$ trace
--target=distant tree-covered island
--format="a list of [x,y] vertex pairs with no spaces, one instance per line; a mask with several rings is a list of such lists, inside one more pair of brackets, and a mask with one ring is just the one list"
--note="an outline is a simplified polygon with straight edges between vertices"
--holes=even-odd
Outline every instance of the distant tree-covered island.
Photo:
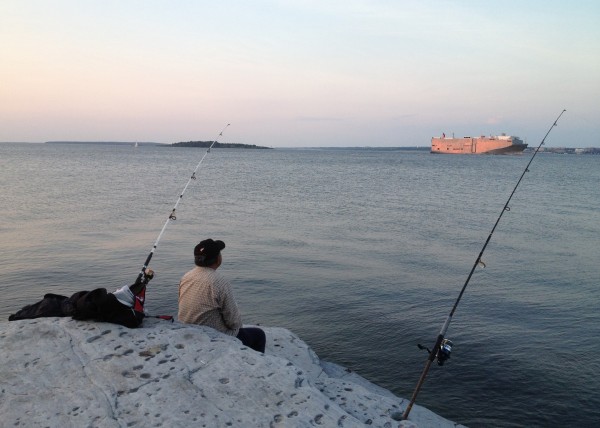
[[173,143],[172,146],[179,147],[191,147],[208,148],[212,146],[214,148],[224,148],[247,149],[271,149],[270,147],[266,147],[262,146],[252,145],[237,143],[222,143],[211,141],[189,141],[187,142],[183,142]]

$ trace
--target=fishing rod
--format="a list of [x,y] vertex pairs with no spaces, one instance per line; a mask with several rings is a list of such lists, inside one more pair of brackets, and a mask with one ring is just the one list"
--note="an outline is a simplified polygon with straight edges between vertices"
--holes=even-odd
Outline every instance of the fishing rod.
[[141,283],[144,278],[146,271],[160,240],[162,237],[167,227],[170,222],[176,220],[176,210],[183,197],[185,192],[192,181],[196,179],[196,173],[205,158],[217,141],[218,137],[221,137],[226,129],[231,124],[227,124],[218,135],[217,139],[214,140],[196,166],[193,172],[178,198],[172,210],[164,224],[149,254],[146,259],[136,280],[136,284]]
[[403,421],[408,419],[409,414],[416,400],[416,398],[424,382],[433,361],[437,358],[438,363],[441,367],[450,356],[453,344],[451,340],[444,338],[452,318],[463,295],[477,266],[484,263],[480,260],[491,238],[503,215],[506,211],[510,211],[509,204],[524,176],[529,170],[530,165],[553,128],[557,126],[557,122],[566,110],[563,110],[551,126],[533,154],[516,184],[504,206],[472,267],[468,276],[452,308],[441,329],[434,346],[431,350],[420,345],[418,345],[420,349],[425,349],[429,352],[429,356],[413,393],[410,401],[402,416]]

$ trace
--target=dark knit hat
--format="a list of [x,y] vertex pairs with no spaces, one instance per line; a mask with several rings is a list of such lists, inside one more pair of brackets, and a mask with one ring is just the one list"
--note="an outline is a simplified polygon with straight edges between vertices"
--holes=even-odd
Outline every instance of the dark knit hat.
[[225,244],[223,241],[210,239],[207,239],[200,242],[194,249],[194,255],[196,260],[201,262],[206,260],[210,260],[215,258],[219,255],[220,251],[225,248]]

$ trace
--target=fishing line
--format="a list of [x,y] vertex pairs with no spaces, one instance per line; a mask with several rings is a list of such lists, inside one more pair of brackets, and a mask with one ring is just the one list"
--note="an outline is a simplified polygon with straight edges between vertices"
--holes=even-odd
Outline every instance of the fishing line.
[[146,271],[160,240],[162,237],[167,227],[170,222],[176,220],[176,210],[184,195],[188,187],[193,180],[196,180],[196,173],[205,158],[217,141],[218,137],[221,137],[225,129],[231,124],[227,124],[218,135],[217,139],[214,140],[202,157],[196,166],[193,172],[179,196],[170,214],[164,224],[150,252],[145,261],[137,278],[136,283],[141,282],[145,275]]
[[529,170],[530,165],[553,128],[557,126],[557,122],[566,110],[563,110],[554,122],[536,149],[516,184],[504,206],[482,248],[453,306],[440,331],[432,350],[419,345],[419,349],[426,349],[429,353],[429,357],[422,372],[409,403],[402,417],[403,420],[408,419],[409,414],[416,400],[416,398],[424,382],[433,361],[437,358],[438,365],[442,365],[450,356],[453,344],[449,339],[445,339],[445,335],[455,311],[462,297],[477,266],[481,264],[481,258],[491,238],[503,215],[506,211],[510,211],[509,204],[524,176]]

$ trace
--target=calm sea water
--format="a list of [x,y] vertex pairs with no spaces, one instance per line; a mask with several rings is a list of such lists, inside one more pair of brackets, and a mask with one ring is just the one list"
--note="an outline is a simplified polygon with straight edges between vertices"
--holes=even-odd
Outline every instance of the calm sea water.
[[[199,240],[209,237],[225,240],[223,274],[231,279],[246,323],[286,327],[298,334],[324,359],[344,365],[402,397],[409,398],[428,356],[416,343],[431,347],[498,215],[530,156],[438,156],[423,152],[360,150],[211,150],[179,206],[176,221],[170,222],[150,265],[158,273],[148,292],[148,310],[155,314],[176,314],[178,278],[193,265],[192,249]],[[452,358],[444,367],[433,366],[417,402],[456,422],[472,426],[597,426],[600,421],[600,263],[600,191],[600,157],[538,154],[482,257],[487,267],[476,270],[446,335],[455,342]],[[3,243],[0,258],[0,315],[2,319],[48,292],[65,294],[98,287],[112,289],[133,281],[204,150],[188,148],[75,145],[0,144],[0,235]]]

